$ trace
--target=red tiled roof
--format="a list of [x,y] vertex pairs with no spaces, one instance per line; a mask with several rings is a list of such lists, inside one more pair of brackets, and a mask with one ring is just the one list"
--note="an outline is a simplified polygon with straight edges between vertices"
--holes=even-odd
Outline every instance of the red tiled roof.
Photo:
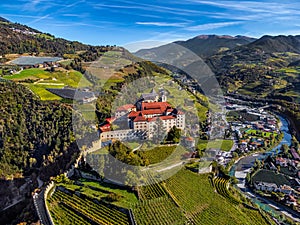
[[106,124],[101,126],[100,125],[100,130],[103,132],[107,132],[111,130],[110,124]]
[[177,113],[179,115],[184,115],[184,112],[180,111],[179,109]]
[[158,114],[162,114],[165,112],[159,109],[152,109],[150,110],[144,110],[141,112],[145,115]]
[[113,118],[106,118],[106,121],[111,124],[111,123],[115,121],[116,118],[112,117]]
[[194,141],[194,138],[190,137],[186,137],[186,140],[189,141]]
[[129,111],[127,110],[131,109],[136,107],[132,104],[128,104],[121,106],[115,111]]
[[281,158],[276,158],[277,161],[284,162],[286,161],[286,159],[279,157]]
[[139,116],[141,112],[140,111],[136,112],[137,111],[131,111],[128,116],[130,118],[134,117]]
[[167,108],[172,106],[166,102],[153,102],[149,103],[145,102],[142,102],[142,111],[145,110],[155,109],[159,109],[163,111],[166,111]]
[[143,116],[137,116],[134,120],[134,122],[143,122],[148,120]]

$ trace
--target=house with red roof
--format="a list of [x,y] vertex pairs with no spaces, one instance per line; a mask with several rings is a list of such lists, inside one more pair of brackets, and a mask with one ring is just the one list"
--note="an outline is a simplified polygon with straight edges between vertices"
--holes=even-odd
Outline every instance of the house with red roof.
[[127,104],[122,106],[121,106],[118,108],[117,109],[115,112],[115,118],[120,119],[126,120],[127,117],[125,116],[129,113],[133,111],[136,111],[136,106],[132,104]]

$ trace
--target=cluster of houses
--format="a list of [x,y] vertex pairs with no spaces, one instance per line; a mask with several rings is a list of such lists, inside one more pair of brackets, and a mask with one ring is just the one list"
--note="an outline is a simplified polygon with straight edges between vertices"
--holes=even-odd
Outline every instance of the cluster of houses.
[[32,31],[30,31],[27,29],[23,30],[12,27],[11,29],[10,27],[11,30],[15,32],[20,33],[27,35],[37,35],[37,33]]
[[227,105],[226,108],[230,110],[243,111],[248,114],[254,116],[259,119],[255,121],[248,121],[230,122],[230,129],[234,132],[236,136],[239,141],[239,148],[241,152],[246,152],[258,149],[259,147],[263,147],[265,144],[265,137],[258,137],[258,135],[252,136],[251,132],[245,136],[246,131],[254,130],[258,132],[274,132],[274,134],[279,131],[276,118],[272,115],[265,111],[261,107],[260,109],[248,108],[247,106],[235,105]]
[[262,181],[256,182],[254,184],[254,188],[261,191],[266,192],[275,192],[284,194],[280,201],[289,206],[295,206],[296,209],[300,211],[300,206],[298,203],[300,199],[300,169],[299,171],[300,163],[300,158],[298,153],[295,148],[290,148],[289,152],[290,152],[292,156],[291,158],[281,157],[283,156],[272,157],[273,160],[264,160],[265,167],[271,170],[276,171],[289,176],[290,185],[284,184],[279,186],[274,183],[270,183]]
[[254,183],[254,187],[258,190],[264,191],[275,192],[280,192],[284,194],[291,195],[294,193],[294,189],[292,188],[288,185],[284,184],[285,185],[280,185],[279,187],[274,183],[263,182],[259,181],[261,182],[256,182]]
[[278,186],[274,183],[262,182],[255,182],[254,185],[255,189],[260,191],[267,192],[275,192],[284,194],[284,197],[281,199],[286,205],[291,206],[289,205],[298,206],[298,202],[299,196],[298,192],[293,189],[293,188],[286,184]]
[[[160,97],[153,89],[150,93],[142,94],[139,100],[134,104],[130,104],[124,105],[120,107],[116,110],[113,118],[107,118],[105,122],[99,126],[100,132],[100,138],[103,140],[110,140],[115,139],[119,140],[138,139],[152,139],[157,131],[159,122],[163,129],[166,134],[171,128],[175,126],[179,129],[184,130],[185,128],[185,113],[172,107],[167,101],[167,98],[163,93]],[[119,125],[117,126],[122,129],[112,130],[113,123]]]

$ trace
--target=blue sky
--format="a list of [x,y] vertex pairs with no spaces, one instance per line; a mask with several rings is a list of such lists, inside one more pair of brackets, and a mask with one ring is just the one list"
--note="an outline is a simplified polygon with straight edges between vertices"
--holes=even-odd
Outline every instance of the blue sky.
[[128,46],[128,43],[141,43],[134,44],[135,48],[144,47],[148,45],[157,45],[156,41],[167,42],[186,39],[203,34],[245,35],[255,37],[259,37],[265,34],[275,35],[282,34],[286,35],[293,34],[300,34],[300,1],[278,0],[249,0],[245,1],[223,0],[218,1],[204,0],[166,0],[162,1],[152,0],[131,1],[127,0],[78,0],[16,0],[14,1],[1,1],[0,5],[1,11],[0,15],[14,22],[18,22],[55,35],[55,36],[95,45],[112,44]]

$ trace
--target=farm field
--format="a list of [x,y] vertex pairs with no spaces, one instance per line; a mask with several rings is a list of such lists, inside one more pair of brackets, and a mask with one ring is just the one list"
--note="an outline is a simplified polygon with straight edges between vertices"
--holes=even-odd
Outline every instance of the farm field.
[[91,86],[91,84],[84,76],[84,75],[77,71],[73,70],[69,71],[63,70],[52,72],[46,71],[43,69],[35,68],[30,69],[26,69],[17,74],[4,76],[5,79],[12,80],[21,83],[25,85],[43,100],[58,100],[62,99],[57,95],[53,94],[46,90],[48,88],[62,88],[68,86],[76,88],[87,87]]
[[98,78],[101,86],[106,86],[110,87],[111,83],[123,81],[123,78],[124,74],[116,72],[118,70],[122,68],[127,65],[129,65],[133,62],[121,56],[123,53],[119,51],[109,51],[104,53],[98,61],[94,62],[90,65],[87,67],[87,71],[91,73],[94,76]]
[[75,104],[76,110],[78,110],[82,115],[86,121],[94,121],[96,120],[95,105],[93,104]]

